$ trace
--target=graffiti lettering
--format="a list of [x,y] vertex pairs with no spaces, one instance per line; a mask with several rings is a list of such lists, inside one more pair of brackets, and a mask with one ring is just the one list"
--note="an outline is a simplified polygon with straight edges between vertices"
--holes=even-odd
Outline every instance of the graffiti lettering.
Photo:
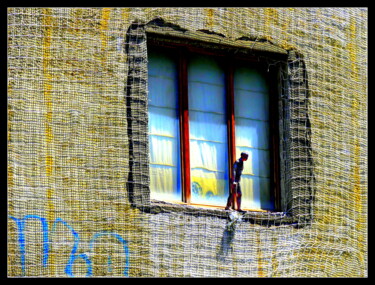
[[[86,276],[89,277],[93,275],[93,266],[92,261],[89,255],[84,253],[77,254],[80,242],[80,238],[79,233],[75,231],[73,227],[63,220],[58,217],[53,223],[51,232],[49,233],[48,221],[44,218],[36,215],[27,215],[20,219],[10,216],[9,218],[15,221],[17,227],[18,239],[18,246],[19,246],[22,275],[26,276],[26,247],[25,228],[27,220],[32,219],[40,221],[41,225],[43,241],[43,255],[42,266],[47,268],[48,264],[49,254],[51,245],[50,236],[56,232],[56,226],[60,223],[70,230],[73,237],[73,244],[71,252],[65,268],[66,275],[70,277],[74,277],[73,270],[73,265],[77,259],[81,259],[85,261],[87,267]],[[89,243],[89,249],[90,253],[94,251],[95,244],[97,240],[104,236],[109,236],[113,237],[122,244],[125,263],[123,274],[124,276],[128,276],[129,266],[129,250],[127,242],[119,234],[108,231],[102,231],[94,234]],[[112,259],[110,255],[108,257],[108,271],[112,272]]]

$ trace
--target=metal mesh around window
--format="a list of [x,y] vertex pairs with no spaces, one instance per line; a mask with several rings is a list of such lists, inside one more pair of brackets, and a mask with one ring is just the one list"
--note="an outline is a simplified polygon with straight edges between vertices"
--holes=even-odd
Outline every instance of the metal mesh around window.
[[[363,8],[8,8],[8,275],[52,277],[80,276],[199,277],[367,277],[367,9]],[[170,30],[178,30],[188,36],[203,35],[206,41],[244,45],[258,55],[260,48],[287,51],[288,57],[280,77],[280,141],[282,160],[282,212],[246,213],[241,219],[207,209],[196,209],[163,205],[152,207],[148,196],[147,109],[147,48],[146,24],[158,18],[163,19]]]

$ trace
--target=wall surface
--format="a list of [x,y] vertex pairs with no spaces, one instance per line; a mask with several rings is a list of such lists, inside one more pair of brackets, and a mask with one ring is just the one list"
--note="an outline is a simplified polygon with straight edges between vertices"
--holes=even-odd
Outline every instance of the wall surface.
[[[367,277],[367,8],[8,8],[8,276],[64,277],[68,276],[205,277]],[[147,23],[158,17],[191,31],[203,29],[224,35],[229,41],[248,36],[256,41],[267,41],[286,50],[296,50],[304,56],[308,81],[312,157],[314,162],[314,197],[312,222],[301,228],[285,223],[263,225],[247,221],[239,222],[234,231],[227,230],[228,220],[205,212],[192,215],[180,211],[149,213],[131,205],[126,185],[129,181],[129,152],[127,110],[125,98],[128,70],[125,37],[129,27],[135,20]]]

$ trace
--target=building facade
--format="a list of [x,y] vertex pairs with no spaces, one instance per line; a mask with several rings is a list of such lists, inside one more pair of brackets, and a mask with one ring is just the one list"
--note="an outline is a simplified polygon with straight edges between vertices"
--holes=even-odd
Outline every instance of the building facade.
[[[367,8],[244,8],[8,8],[8,276],[74,277],[367,277]],[[278,206],[276,211],[249,211],[240,217],[223,209],[157,201],[150,198],[150,187],[148,50],[151,39],[168,41],[239,52],[263,59],[269,71],[276,70],[278,144],[279,150]]]

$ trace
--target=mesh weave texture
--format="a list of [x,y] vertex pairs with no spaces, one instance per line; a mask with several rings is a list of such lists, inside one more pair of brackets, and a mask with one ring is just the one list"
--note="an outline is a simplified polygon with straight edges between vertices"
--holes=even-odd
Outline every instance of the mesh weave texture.
[[[8,276],[64,277],[69,276],[192,277],[367,277],[367,8],[245,8],[8,8]],[[265,44],[288,52],[287,71],[281,74],[284,83],[279,104],[283,115],[280,122],[283,133],[281,144],[283,192],[283,213],[247,213],[232,229],[228,228],[229,217],[208,209],[192,209],[188,206],[175,209],[163,205],[153,208],[149,199],[147,112],[147,22],[161,19],[191,33],[202,30],[225,36],[225,40],[235,42],[240,38],[250,38],[254,44]]]

